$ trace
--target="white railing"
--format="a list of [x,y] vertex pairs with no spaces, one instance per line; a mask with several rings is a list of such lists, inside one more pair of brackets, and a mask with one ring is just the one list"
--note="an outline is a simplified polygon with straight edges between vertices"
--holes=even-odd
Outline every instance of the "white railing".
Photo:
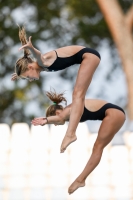
[[101,162],[88,178],[86,182],[86,186],[77,190],[72,195],[68,195],[67,191],[69,186],[82,171],[90,156],[93,145],[98,133],[90,133],[86,123],[82,123],[78,126],[77,133],[78,140],[69,146],[64,154],[60,154],[60,146],[68,125],[66,124],[62,126],[47,125],[43,126],[33,126],[29,127],[27,123],[14,123],[11,128],[6,124],[0,124],[0,200],[132,200],[133,198],[133,132],[125,132],[122,136],[125,142],[125,145],[114,145],[110,144],[105,148]]

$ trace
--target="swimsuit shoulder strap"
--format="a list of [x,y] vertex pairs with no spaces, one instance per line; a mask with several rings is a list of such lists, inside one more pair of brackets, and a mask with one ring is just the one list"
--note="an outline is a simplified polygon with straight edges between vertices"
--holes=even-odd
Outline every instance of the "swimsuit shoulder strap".
[[58,56],[57,52],[58,51],[54,50],[56,54],[57,58]]

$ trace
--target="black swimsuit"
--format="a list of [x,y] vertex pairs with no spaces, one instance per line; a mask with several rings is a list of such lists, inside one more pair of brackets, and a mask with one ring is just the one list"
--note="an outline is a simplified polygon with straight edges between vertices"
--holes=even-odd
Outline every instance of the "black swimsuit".
[[124,110],[120,107],[116,105],[109,103],[106,104],[101,108],[98,110],[94,112],[89,111],[89,110],[84,107],[84,111],[82,116],[80,120],[80,122],[83,122],[89,120],[103,120],[105,117],[105,111],[110,108],[112,108],[120,110],[125,114]]
[[72,65],[77,64],[81,64],[81,63],[83,59],[82,57],[84,53],[91,53],[97,56],[101,59],[100,55],[96,50],[89,48],[84,48],[80,50],[80,51],[73,55],[68,57],[58,57],[58,55],[56,51],[55,51],[57,56],[56,60],[54,62],[51,66],[47,67],[42,67],[45,69],[43,70],[50,71],[57,71],[62,70],[66,68],[71,66]]

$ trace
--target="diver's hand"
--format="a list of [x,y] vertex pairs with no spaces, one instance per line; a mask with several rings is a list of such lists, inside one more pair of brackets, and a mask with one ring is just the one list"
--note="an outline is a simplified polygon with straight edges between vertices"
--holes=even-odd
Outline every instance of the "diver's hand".
[[25,48],[29,49],[30,50],[34,49],[34,48],[31,41],[32,36],[30,36],[29,39],[26,44],[19,48],[19,50],[21,50]]
[[14,81],[19,79],[19,76],[15,73],[14,72],[11,76],[11,81]]
[[35,118],[31,121],[31,125],[32,123],[34,126],[38,126],[39,125],[43,126],[48,123],[48,121],[46,117],[41,117],[37,118]]

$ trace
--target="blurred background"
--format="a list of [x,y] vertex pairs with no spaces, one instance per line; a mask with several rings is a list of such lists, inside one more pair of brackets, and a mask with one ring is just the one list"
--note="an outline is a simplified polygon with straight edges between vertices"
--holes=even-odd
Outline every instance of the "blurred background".
[[[27,0],[19,1],[21,0],[0,0],[0,200],[96,200],[133,200],[133,105],[133,4],[132,0],[86,0],[82,1],[70,0],[47,0],[43,1]],[[26,26],[27,36],[32,36],[33,45],[43,53],[47,52],[60,47],[68,45],[81,45],[92,48],[97,49],[101,55],[101,62],[94,75],[90,86],[87,91],[86,98],[95,98],[102,99],[120,106],[125,110],[127,118],[125,124],[105,150],[101,163],[96,169],[88,178],[86,187],[80,189],[73,194],[69,196],[66,190],[83,169],[91,153],[92,146],[95,140],[101,122],[97,121],[89,121],[85,123],[81,123],[77,129],[78,141],[69,147],[65,154],[61,155],[59,152],[61,141],[65,133],[67,126],[59,127],[48,126],[42,127],[32,127],[30,123],[34,117],[45,116],[45,110],[50,103],[44,93],[54,87],[58,93],[64,91],[69,104],[72,99],[72,92],[79,66],[75,65],[62,71],[56,72],[43,72],[39,81],[30,83],[25,80],[11,81],[11,75],[14,71],[15,61],[23,55],[23,52],[18,50],[21,45],[18,36],[18,28],[17,24]]]

